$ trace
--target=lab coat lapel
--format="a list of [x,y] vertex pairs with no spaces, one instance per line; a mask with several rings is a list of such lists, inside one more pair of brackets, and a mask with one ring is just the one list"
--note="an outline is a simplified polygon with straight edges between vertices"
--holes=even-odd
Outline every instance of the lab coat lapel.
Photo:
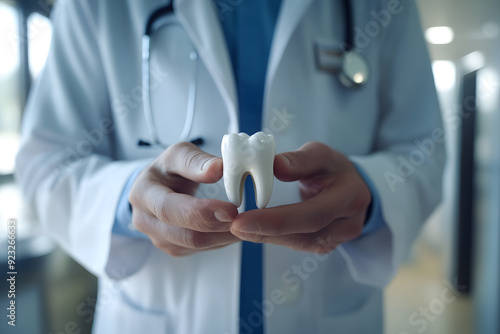
[[309,7],[313,0],[283,0],[282,3],[280,12],[276,26],[269,61],[268,69],[266,77],[266,96],[273,80],[278,66],[281,60],[284,51],[296,27]]
[[221,93],[226,104],[229,115],[230,123],[229,132],[238,132],[237,96],[234,77],[226,44],[220,22],[219,22],[216,11],[211,1],[203,0],[174,0],[174,9],[178,19],[183,26],[190,37],[204,63]]

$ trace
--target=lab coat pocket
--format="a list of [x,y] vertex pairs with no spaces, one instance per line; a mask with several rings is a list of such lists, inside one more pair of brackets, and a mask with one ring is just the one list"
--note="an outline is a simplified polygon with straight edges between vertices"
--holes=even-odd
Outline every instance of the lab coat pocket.
[[341,43],[337,40],[321,38],[317,38],[314,42],[314,54],[316,66],[317,70],[321,71],[325,73],[336,74],[340,71],[342,65],[344,50],[342,47]]
[[323,316],[318,319],[318,333],[338,333],[361,334],[369,333],[374,334],[383,334],[383,306],[382,291],[377,289],[373,294],[360,308],[348,313],[332,316]]
[[145,333],[156,334],[169,333],[168,328],[168,317],[164,312],[157,310],[147,310],[133,302],[122,291],[108,303],[105,303],[106,299],[101,292],[99,297],[102,302],[98,310],[94,324],[93,333],[102,334],[128,334]]

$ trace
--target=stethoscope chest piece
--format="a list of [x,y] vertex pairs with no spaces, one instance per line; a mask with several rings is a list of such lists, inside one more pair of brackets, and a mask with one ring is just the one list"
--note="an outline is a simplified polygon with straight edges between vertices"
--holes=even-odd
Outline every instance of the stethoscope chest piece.
[[335,74],[340,82],[344,87],[352,89],[362,87],[368,80],[370,75],[370,71],[368,63],[364,57],[359,53],[353,50],[343,50],[336,46],[326,45],[320,42],[315,42],[315,51],[316,65],[319,71]]
[[343,85],[349,88],[354,88],[363,86],[367,82],[369,75],[369,69],[366,60],[362,56],[357,53],[353,51],[345,51],[342,57],[342,62],[338,77]]

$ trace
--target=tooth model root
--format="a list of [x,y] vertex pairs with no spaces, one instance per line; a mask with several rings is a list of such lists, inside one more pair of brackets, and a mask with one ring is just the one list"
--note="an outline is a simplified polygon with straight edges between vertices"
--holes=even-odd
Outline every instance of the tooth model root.
[[274,175],[273,170],[274,157],[276,153],[276,146],[273,136],[262,132],[258,132],[250,137],[246,133],[224,135],[221,146],[223,161],[223,176],[226,193],[230,202],[236,206],[241,206],[245,180],[248,175],[251,175],[254,185],[257,207],[261,209],[267,206],[272,195]]

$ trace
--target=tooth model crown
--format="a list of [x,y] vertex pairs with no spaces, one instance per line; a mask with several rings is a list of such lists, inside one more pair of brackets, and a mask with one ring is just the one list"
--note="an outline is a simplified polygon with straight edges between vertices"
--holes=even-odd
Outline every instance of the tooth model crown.
[[273,167],[274,159],[276,152],[276,144],[273,136],[262,132],[258,132],[249,137],[246,133],[232,134],[228,134],[223,136],[221,147],[223,162],[223,176],[226,193],[230,202],[239,208],[242,202],[244,186],[244,182],[247,176],[251,175],[254,185],[257,207],[260,209],[265,208],[269,202],[272,193],[274,176]]

